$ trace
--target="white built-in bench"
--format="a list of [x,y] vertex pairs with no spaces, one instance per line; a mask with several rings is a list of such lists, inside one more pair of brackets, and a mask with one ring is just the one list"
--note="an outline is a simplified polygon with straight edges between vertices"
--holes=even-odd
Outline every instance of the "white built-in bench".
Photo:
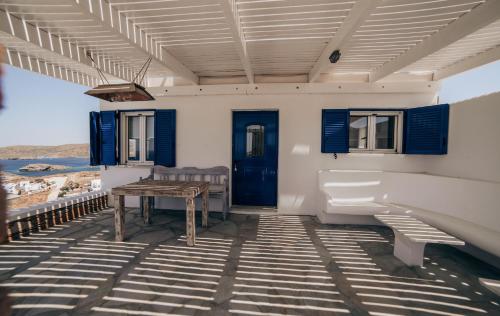
[[394,251],[394,255],[406,264],[410,266],[423,266],[425,245],[429,243],[454,245],[459,246],[464,246],[465,242],[454,237],[429,225],[428,225],[417,219],[407,215],[388,215],[376,214],[375,218],[393,230],[395,236]]
[[489,279],[485,278],[479,278],[479,280],[480,284],[499,296],[500,296],[500,280]]
[[318,218],[323,223],[348,224],[365,224],[380,225],[383,221],[377,220],[375,216],[381,219],[383,215],[411,216],[412,220],[416,220],[449,236],[453,236],[495,256],[500,257],[500,200],[500,183],[455,178],[417,173],[351,170],[320,170],[318,174],[319,195]]

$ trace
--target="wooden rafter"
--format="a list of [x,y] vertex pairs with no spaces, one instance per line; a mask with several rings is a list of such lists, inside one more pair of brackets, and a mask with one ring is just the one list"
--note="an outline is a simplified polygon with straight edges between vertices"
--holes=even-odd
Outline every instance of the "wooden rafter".
[[500,60],[500,45],[485,52],[479,54],[472,57],[466,58],[445,68],[441,69],[434,73],[434,80],[440,80],[445,78],[468,70],[477,67],[499,60]]
[[231,31],[234,43],[247,77],[249,83],[252,84],[254,83],[254,76],[249,57],[247,51],[246,43],[243,35],[241,31],[239,15],[237,10],[235,0],[218,0],[222,8],[227,22]]
[[[84,49],[41,28],[38,28],[32,24],[28,23],[23,19],[0,9],[0,31],[10,36],[13,42],[22,42],[26,51],[13,50],[7,46],[7,55],[6,62],[24,69],[56,77],[60,79],[66,80],[85,85],[94,85],[98,83],[95,75],[91,75],[72,69],[71,64],[82,64],[89,67],[89,71],[94,72],[91,61],[86,57],[86,53]],[[127,81],[131,79],[128,75],[129,71],[122,66],[106,60],[104,56],[95,54],[94,57],[98,63],[103,65],[103,69],[106,73],[114,78]],[[56,64],[50,63],[38,57],[29,55],[28,48],[38,52],[43,51],[45,55],[60,62]],[[64,65],[59,64],[64,61]],[[54,70],[55,66],[59,69]]]
[[432,54],[494,22],[500,18],[500,1],[496,0],[489,0],[467,13],[438,32],[423,41],[391,61],[386,63],[370,74],[370,81],[375,82],[408,66],[431,54]]
[[348,43],[352,36],[373,10],[380,2],[379,0],[373,0],[371,1],[357,1],[349,12],[349,13],[340,27],[335,33],[329,43],[323,50],[320,56],[309,73],[309,82],[314,82],[319,76],[324,68],[329,65],[329,60],[328,58],[333,51],[338,50],[342,51]]
[[[108,31],[132,46],[135,49],[148,57],[151,56],[153,60],[167,68],[177,75],[185,79],[194,84],[199,84],[199,77],[177,59],[136,25],[131,22],[116,9],[109,5],[100,5],[99,1],[92,0],[88,1],[65,0],[71,3],[74,9],[86,17],[93,20]],[[121,21],[126,24],[124,27],[113,21]],[[95,10],[92,8],[99,8],[99,10]]]

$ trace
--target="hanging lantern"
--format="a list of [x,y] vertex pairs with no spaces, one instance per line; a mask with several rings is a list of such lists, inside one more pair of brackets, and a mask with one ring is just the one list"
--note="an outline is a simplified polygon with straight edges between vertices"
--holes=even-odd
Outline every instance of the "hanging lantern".
[[94,64],[101,80],[106,82],[107,84],[100,85],[84,93],[110,102],[145,101],[154,100],[154,97],[148,93],[144,87],[136,82],[142,82],[152,60],[150,56],[136,75],[131,83],[110,84],[104,75],[103,71],[97,66],[90,52],[87,52],[87,56]]
[[126,83],[124,84],[108,84],[100,85],[84,93],[85,94],[105,100],[111,102],[143,101],[147,101],[154,100],[154,97],[149,94],[145,89],[145,88],[135,83]]

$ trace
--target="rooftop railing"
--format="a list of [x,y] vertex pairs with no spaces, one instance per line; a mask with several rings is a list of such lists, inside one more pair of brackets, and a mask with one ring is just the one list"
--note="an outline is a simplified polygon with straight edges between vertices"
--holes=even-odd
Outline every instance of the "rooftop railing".
[[91,213],[95,213],[109,207],[107,198],[108,193],[104,191],[94,191],[76,196],[69,197],[46,203],[37,205],[31,207],[14,210],[9,211],[6,222],[7,232],[7,237],[9,241],[16,240],[34,233],[39,232],[63,223],[74,220]]

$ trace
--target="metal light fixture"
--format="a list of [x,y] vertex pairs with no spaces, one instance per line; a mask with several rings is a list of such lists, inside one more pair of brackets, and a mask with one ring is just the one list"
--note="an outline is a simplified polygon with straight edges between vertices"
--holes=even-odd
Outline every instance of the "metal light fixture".
[[85,92],[85,94],[105,100],[111,102],[143,101],[147,101],[154,100],[154,97],[149,94],[142,86],[132,82],[133,83],[115,84],[110,84],[100,85],[90,90]]
[[329,59],[332,64],[337,63],[341,56],[341,52],[339,50],[335,50],[329,57]]
[[147,92],[145,88],[135,81],[141,76],[138,82],[142,82],[152,59],[151,57],[148,59],[134,78],[132,82],[128,83],[110,84],[101,69],[98,68],[89,52],[87,52],[87,57],[93,62],[102,81],[105,81],[107,84],[98,85],[97,87],[85,92],[85,94],[111,102],[143,101],[155,100],[153,96]]

